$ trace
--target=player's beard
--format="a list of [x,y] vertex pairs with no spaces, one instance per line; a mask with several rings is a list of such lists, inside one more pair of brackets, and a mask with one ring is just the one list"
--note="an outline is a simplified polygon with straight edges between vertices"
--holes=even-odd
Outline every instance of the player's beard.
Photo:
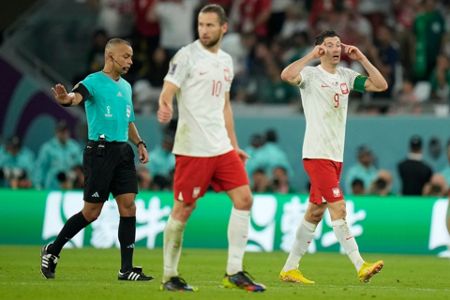
[[205,40],[200,39],[200,41],[204,47],[208,49],[211,48],[215,47],[220,41],[222,37],[223,36],[219,34],[216,38],[212,38],[208,41],[203,41]]

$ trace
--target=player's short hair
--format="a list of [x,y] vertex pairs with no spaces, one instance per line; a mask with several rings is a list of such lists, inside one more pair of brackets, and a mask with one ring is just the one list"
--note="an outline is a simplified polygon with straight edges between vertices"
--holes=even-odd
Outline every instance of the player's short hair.
[[324,42],[325,38],[331,37],[335,37],[335,36],[340,38],[340,36],[333,30],[327,30],[322,32],[318,35],[315,38],[315,45],[320,45]]
[[127,45],[131,47],[131,45],[129,41],[119,38],[112,38],[110,39],[109,39],[105,47],[105,50],[108,50],[114,46],[121,44],[123,44]]
[[221,25],[222,25],[228,22],[228,19],[226,15],[225,11],[222,6],[221,6],[217,4],[208,4],[201,9],[199,13],[215,13],[219,17],[219,21]]

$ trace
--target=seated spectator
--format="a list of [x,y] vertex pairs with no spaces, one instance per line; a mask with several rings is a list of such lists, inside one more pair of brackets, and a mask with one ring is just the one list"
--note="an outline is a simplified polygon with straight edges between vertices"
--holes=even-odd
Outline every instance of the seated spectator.
[[420,114],[422,111],[420,100],[416,92],[414,84],[410,79],[404,79],[402,85],[401,90],[394,96],[397,100],[396,107],[393,112],[399,114]]
[[170,189],[172,181],[172,177],[173,171],[175,167],[175,158],[172,152],[173,144],[173,136],[169,134],[165,134],[161,145],[156,145],[154,149],[150,153],[150,162],[146,165],[149,169],[149,172],[152,174],[154,187],[160,190]]
[[16,188],[29,188],[32,186],[31,175],[34,159],[34,154],[27,148],[22,146],[22,142],[18,136],[13,136],[6,141],[4,149],[0,157],[0,186]]
[[427,196],[431,196],[446,197],[448,193],[448,186],[446,182],[444,177],[440,174],[436,173],[431,178],[429,182],[424,185],[422,195]]
[[144,165],[140,165],[137,167],[137,171],[138,185],[139,190],[152,190],[153,188],[153,180],[150,172],[148,168]]
[[450,97],[450,65],[449,58],[444,54],[440,54],[437,59],[436,67],[431,75],[431,88],[432,98],[440,102],[444,102],[444,103],[448,101]]
[[416,195],[414,196],[422,195],[425,184],[430,181],[433,171],[429,165],[423,161],[422,144],[422,139],[419,135],[415,135],[411,137],[409,144],[409,152],[407,158],[398,164],[398,171],[400,179],[401,179],[402,187],[401,191],[402,195]]
[[448,161],[447,165],[444,169],[439,172],[445,179],[446,182],[449,187],[450,185],[450,139],[449,142],[447,144],[447,157]]
[[252,174],[252,183],[253,181],[251,188],[253,192],[258,193],[267,193],[272,192],[272,188],[270,182],[270,180],[263,169],[256,169]]
[[369,190],[369,194],[373,195],[384,196],[392,195],[392,180],[393,182],[392,174],[387,170],[380,170],[376,178],[371,185]]
[[354,165],[350,167],[346,175],[345,180],[345,187],[346,193],[351,195],[353,193],[351,185],[352,185],[353,181],[357,178],[363,181],[363,185],[364,189],[368,189],[377,176],[378,171],[374,164],[374,157],[371,150],[365,145],[360,145],[357,150],[357,158],[358,162]]
[[260,152],[258,153],[265,162],[265,164],[261,166],[266,170],[267,174],[273,174],[273,170],[279,167],[283,167],[286,171],[290,179],[293,174],[292,168],[288,159],[286,152],[282,149],[278,143],[278,137],[277,133],[275,129],[268,129],[265,134],[265,144],[261,148]]
[[55,136],[41,146],[34,171],[35,184],[38,188],[51,189],[63,189],[68,187],[67,178],[68,180],[68,172],[75,166],[81,164],[82,157],[81,156],[82,151],[80,145],[74,139],[70,138],[70,131],[66,122],[62,121],[57,124],[55,131]]
[[366,194],[364,183],[364,182],[362,179],[358,178],[354,178],[351,183],[351,194],[354,195],[362,195]]
[[83,166],[80,164],[76,164],[72,169],[72,183],[73,181],[72,188],[75,189],[82,189],[84,188],[85,176],[84,178]]
[[252,175],[255,171],[259,169],[265,172],[267,159],[261,153],[261,149],[265,142],[264,137],[260,134],[253,134],[250,138],[250,144],[243,150],[250,156],[245,165],[247,173],[250,178],[250,183],[252,184],[253,177]]
[[282,194],[294,193],[295,191],[290,185],[287,170],[282,166],[277,166],[272,169],[272,188],[273,192],[277,193]]

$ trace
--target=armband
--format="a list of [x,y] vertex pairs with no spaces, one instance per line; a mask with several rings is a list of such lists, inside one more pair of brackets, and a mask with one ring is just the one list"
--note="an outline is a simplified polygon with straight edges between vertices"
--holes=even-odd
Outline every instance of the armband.
[[89,97],[90,97],[90,94],[87,88],[80,82],[79,84],[78,82],[72,90],[72,92],[77,93],[79,93],[82,97],[83,101]]
[[368,77],[362,75],[358,75],[355,79],[354,81],[353,90],[354,90],[361,93],[365,92],[365,83],[368,78]]

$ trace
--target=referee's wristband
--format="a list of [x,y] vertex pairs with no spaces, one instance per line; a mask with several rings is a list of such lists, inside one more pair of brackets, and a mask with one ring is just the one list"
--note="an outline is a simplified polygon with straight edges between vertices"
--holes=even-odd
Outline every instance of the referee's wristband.
[[146,143],[142,140],[140,140],[136,145],[138,148],[141,143],[146,149],[147,147]]

